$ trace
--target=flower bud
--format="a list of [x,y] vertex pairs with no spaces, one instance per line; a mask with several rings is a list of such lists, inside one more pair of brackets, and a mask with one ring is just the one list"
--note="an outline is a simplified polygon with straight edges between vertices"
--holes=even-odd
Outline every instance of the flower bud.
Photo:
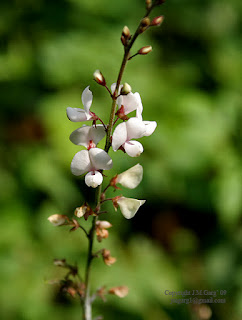
[[128,39],[129,39],[131,35],[130,32],[129,28],[126,26],[125,25],[122,31],[122,36],[123,36]]
[[151,52],[152,50],[152,46],[144,46],[146,47],[142,47],[138,52],[138,54],[143,55],[145,55]]
[[130,85],[128,83],[124,83],[124,84],[121,90],[121,95],[126,95],[132,91],[130,90],[132,90]]
[[152,0],[146,0],[146,8],[149,9],[150,9],[150,8],[152,5]]
[[126,286],[117,286],[119,287],[114,287],[110,289],[109,289],[108,293],[113,294],[121,298],[125,297],[128,293],[129,292],[129,288]]
[[164,16],[159,16],[157,17],[156,17],[151,21],[150,26],[160,26],[164,19]]
[[49,215],[48,219],[52,225],[56,226],[60,226],[65,224],[67,219],[69,218],[65,215],[55,214],[50,216]]
[[102,220],[98,220],[96,223],[96,226],[102,229],[107,229],[113,226],[112,225],[110,222]]
[[94,76],[94,80],[99,84],[103,86],[107,85],[106,84],[105,78],[104,77],[100,71],[98,70],[96,70],[93,75]]
[[149,17],[146,17],[141,20],[139,32],[142,33],[148,28],[150,24],[150,20]]
[[125,25],[122,31],[121,40],[121,41],[125,47],[126,46],[127,46],[129,39],[130,41],[131,36],[129,28],[126,26]]

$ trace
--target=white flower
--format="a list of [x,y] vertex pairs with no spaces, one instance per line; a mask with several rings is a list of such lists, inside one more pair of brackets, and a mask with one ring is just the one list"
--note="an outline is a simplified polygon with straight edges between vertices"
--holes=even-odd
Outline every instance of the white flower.
[[49,216],[48,219],[52,225],[56,226],[60,226],[65,224],[67,217],[68,216],[57,214],[56,214]]
[[90,108],[92,103],[93,95],[91,91],[90,92],[89,87],[90,86],[86,87],[82,94],[82,97],[81,97],[84,108],[84,109],[67,107],[67,116],[69,119],[70,120],[74,122],[81,122],[89,120],[95,120],[95,118],[91,112],[90,113]]
[[[120,95],[118,98],[117,97],[118,110],[117,115],[125,120],[126,120],[125,116],[131,112],[135,110],[137,110],[136,112],[141,115],[143,110],[143,108],[140,96],[138,92],[134,93],[130,92],[129,93],[125,95],[121,95],[120,96],[121,90],[123,87],[123,85],[120,85],[118,91],[118,95]],[[114,92],[116,85],[116,83],[115,83],[111,85],[111,89],[112,93]],[[132,88],[128,85],[130,88],[131,89]]]
[[100,125],[93,126],[89,126],[83,125],[82,127],[77,129],[71,133],[70,138],[71,142],[72,142],[77,145],[81,145],[87,148],[88,149],[92,147],[95,147],[100,140],[102,140],[106,133],[104,128],[103,125],[98,124]]
[[95,188],[100,185],[102,184],[103,178],[102,174],[98,171],[90,171],[92,172],[88,172],[85,177],[85,182],[87,186]]
[[142,120],[143,105],[142,104],[141,98],[138,92],[134,93],[136,94],[136,97],[138,105],[136,111],[136,117],[141,120]]
[[89,150],[83,150],[78,152],[74,157],[71,163],[71,170],[74,175],[78,176],[88,172],[85,178],[85,183],[89,186],[95,188],[102,183],[103,179],[102,174],[98,170],[102,169],[103,170],[108,170],[112,168],[112,160],[108,154],[104,150],[97,148],[92,148]]
[[122,146],[127,154],[132,157],[136,157],[140,155],[143,151],[143,147],[141,143],[131,139],[137,139],[146,136],[151,135],[154,131],[157,125],[155,121],[152,122],[148,121],[143,121],[137,118],[131,118],[126,122],[120,124],[115,128],[112,139],[112,146],[114,151],[116,151]]
[[145,200],[140,200],[131,198],[121,197],[117,200],[117,202],[120,208],[121,212],[126,219],[131,219],[137,212],[141,205],[142,205],[147,201]]
[[123,186],[127,188],[133,189],[137,187],[141,181],[143,177],[143,168],[140,164],[136,164],[136,165],[125,171],[117,176],[117,183],[119,183]]

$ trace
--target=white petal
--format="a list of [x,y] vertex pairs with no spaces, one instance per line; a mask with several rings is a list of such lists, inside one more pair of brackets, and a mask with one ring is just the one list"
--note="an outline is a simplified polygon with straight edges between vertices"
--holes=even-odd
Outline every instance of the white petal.
[[103,150],[98,148],[92,148],[89,150],[89,154],[92,166],[92,169],[97,170],[101,169],[106,170],[108,170],[112,168],[112,160],[108,154]]
[[136,139],[141,137],[145,134],[146,130],[145,124],[139,119],[135,117],[132,118],[131,118],[126,122],[127,134],[127,140]]
[[122,96],[122,105],[124,106],[124,110],[125,114],[127,114],[137,109],[138,105],[139,105],[138,102],[136,95],[131,92],[129,94]]
[[122,173],[118,175],[117,182],[121,184],[123,186],[127,188],[133,189],[137,187],[141,181],[143,177],[143,168],[140,164],[136,164],[136,165],[127,170]]
[[116,101],[116,102],[118,106],[119,109],[123,104],[123,96],[119,96]]
[[127,140],[127,134],[126,123],[124,122],[120,124],[115,128],[115,129],[113,133],[112,140],[112,146],[114,151],[117,151],[120,146]]
[[85,181],[86,185],[90,187],[95,188],[100,185],[102,184],[103,178],[102,174],[98,171],[92,171],[88,173],[87,173],[85,177]]
[[75,175],[77,176],[81,175],[86,172],[91,170],[91,164],[89,156],[89,152],[86,150],[81,150],[83,151],[79,151],[74,157],[71,163],[71,172]]
[[142,120],[142,117],[143,107],[140,95],[137,91],[136,93],[134,93],[135,96],[137,100],[138,104],[138,106],[136,110],[136,117],[141,120]]
[[48,219],[52,225],[56,226],[60,226],[64,224],[65,224],[66,220],[67,217],[65,215],[55,214],[50,216],[49,215]]
[[82,127],[77,129],[71,133],[70,137],[69,137],[71,142],[77,145],[81,145],[87,148],[89,141],[90,141],[89,138],[90,132],[89,134],[91,127],[89,126],[83,125]]
[[150,136],[155,130],[157,126],[157,123],[154,121],[143,121],[143,124],[144,122],[146,128],[146,132],[145,132],[144,136]]
[[82,94],[82,97],[81,97],[83,105],[84,105],[84,108],[87,118],[88,121],[91,117],[91,115],[89,113],[90,108],[92,103],[93,95],[91,91],[89,90],[89,86],[85,88]]
[[103,139],[106,134],[106,132],[102,124],[97,124],[99,125],[93,126],[91,127],[89,133],[89,141],[91,140],[96,144]]
[[137,141],[133,140],[129,140],[131,141],[127,141],[123,146],[127,154],[132,157],[136,157],[140,156],[140,155],[143,151],[143,147],[141,143]]
[[[111,86],[111,92],[114,93],[116,87],[116,83],[113,83]],[[123,86],[124,85],[120,85],[118,91],[118,96],[120,93],[121,89]]]
[[135,215],[138,210],[140,206],[144,204],[146,200],[140,200],[129,198],[121,197],[117,202],[120,208],[121,212],[126,219],[131,219]]
[[74,108],[68,107],[66,111],[67,113],[67,117],[68,117],[70,121],[76,122],[80,122],[88,120],[87,119],[87,118],[86,114],[84,110],[79,108]]

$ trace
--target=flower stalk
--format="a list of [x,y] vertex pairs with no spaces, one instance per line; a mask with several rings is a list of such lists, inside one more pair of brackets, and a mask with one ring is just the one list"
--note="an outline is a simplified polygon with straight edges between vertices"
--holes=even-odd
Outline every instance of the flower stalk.
[[[66,215],[55,214],[49,217],[49,221],[55,226],[72,225],[71,232],[81,228],[87,236],[88,242],[87,258],[84,277],[79,276],[78,269],[75,269],[80,283],[69,281],[69,275],[73,275],[73,269],[68,275],[68,281],[64,289],[74,297],[77,292],[80,297],[83,308],[83,320],[92,320],[92,303],[98,296],[105,300],[104,294],[114,294],[121,298],[128,294],[128,287],[120,286],[112,288],[108,291],[102,288],[91,294],[90,284],[92,264],[93,260],[101,255],[105,264],[109,266],[116,262],[116,258],[111,256],[110,252],[106,247],[94,253],[94,240],[96,235],[99,242],[108,237],[109,233],[106,229],[112,226],[108,221],[99,220],[99,215],[106,211],[101,211],[101,207],[104,202],[110,200],[113,204],[115,211],[119,208],[125,219],[131,219],[145,202],[145,200],[127,198],[121,195],[111,198],[106,198],[106,192],[109,187],[119,190],[118,184],[130,189],[136,188],[143,178],[143,167],[138,164],[122,173],[116,175],[111,179],[106,188],[102,191],[103,177],[103,170],[108,170],[112,168],[112,160],[108,154],[112,145],[113,152],[120,150],[132,157],[137,157],[144,151],[141,143],[135,140],[153,133],[157,125],[155,121],[143,121],[142,116],[143,107],[139,93],[132,93],[130,84],[121,85],[122,78],[128,61],[138,55],[145,55],[152,50],[151,46],[145,46],[132,56],[130,52],[137,38],[151,26],[160,25],[163,18],[157,17],[150,22],[149,16],[154,7],[160,5],[162,1],[156,1],[152,4],[151,0],[146,0],[146,12],[132,37],[127,26],[123,28],[121,39],[124,49],[124,53],[116,83],[112,85],[110,91],[102,73],[98,69],[94,73],[94,80],[100,85],[106,88],[112,99],[110,115],[108,125],[104,123],[100,117],[90,110],[93,96],[88,86],[82,93],[82,101],[84,109],[67,107],[67,116],[72,122],[92,121],[92,126],[84,125],[73,132],[70,136],[71,142],[87,149],[77,152],[71,163],[71,170],[74,175],[78,176],[86,173],[85,180],[86,185],[96,189],[96,206],[93,210],[86,202],[75,210],[76,217],[88,219],[91,214],[92,222],[89,232],[75,219],[70,220]],[[106,140],[104,149],[100,149],[96,146],[105,135]],[[129,118],[127,114],[136,110],[136,117]],[[120,118],[123,122],[114,127]],[[102,124],[95,124],[98,120]]]

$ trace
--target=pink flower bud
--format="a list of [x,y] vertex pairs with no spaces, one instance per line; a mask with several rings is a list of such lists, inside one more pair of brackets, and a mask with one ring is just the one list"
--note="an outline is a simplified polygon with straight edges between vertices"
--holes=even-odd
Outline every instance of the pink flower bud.
[[152,50],[152,46],[144,46],[146,47],[142,47],[138,52],[138,54],[143,55],[145,55],[151,52]]
[[131,35],[130,32],[129,28],[126,26],[125,25],[122,31],[122,36],[126,38],[127,39],[129,39]]
[[159,17],[155,17],[151,22],[150,26],[160,26],[164,19],[164,16],[157,16]]
[[121,41],[124,46],[127,46],[128,44],[129,39],[130,41],[131,36],[129,28],[126,26],[125,25],[122,31],[121,40]]
[[99,84],[103,86],[107,85],[106,84],[105,78],[104,77],[100,71],[98,70],[96,70],[93,75],[94,76],[94,80]]

